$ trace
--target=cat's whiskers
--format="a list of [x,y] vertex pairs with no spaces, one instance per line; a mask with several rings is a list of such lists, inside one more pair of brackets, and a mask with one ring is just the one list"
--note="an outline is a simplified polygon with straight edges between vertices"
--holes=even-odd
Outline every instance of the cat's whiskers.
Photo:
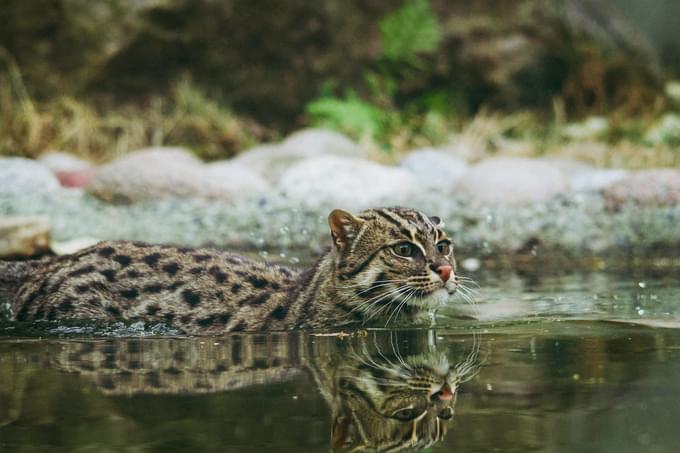
[[386,322],[385,326],[386,328],[392,318],[395,314],[399,314],[401,310],[414,295],[417,291],[416,289],[410,288],[410,291],[403,297],[401,302],[396,306],[390,315]]
[[[347,313],[345,317],[349,317],[352,313],[356,311],[360,311],[365,314],[369,314],[376,311],[381,311],[384,306],[377,305],[380,301],[387,297],[391,296],[397,293],[402,290],[402,287],[398,287],[379,294],[367,300],[362,302]],[[373,315],[371,314],[368,319],[370,319]],[[364,323],[368,321],[369,320],[365,320]]]
[[[373,298],[366,302],[370,303],[370,308],[375,307],[372,311],[373,311],[369,316],[364,322],[368,322],[375,316],[390,308],[390,304],[377,305],[382,301],[389,297],[393,297],[401,295],[410,288],[406,285],[403,285],[393,290],[389,291],[377,299]],[[367,309],[367,312],[371,311]]]

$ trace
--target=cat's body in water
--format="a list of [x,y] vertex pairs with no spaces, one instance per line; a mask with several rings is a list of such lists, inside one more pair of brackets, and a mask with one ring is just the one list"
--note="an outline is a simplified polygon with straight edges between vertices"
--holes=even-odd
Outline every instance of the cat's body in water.
[[337,209],[328,218],[334,245],[311,269],[303,272],[265,263],[253,261],[241,256],[209,249],[190,249],[131,242],[103,242],[76,254],[21,263],[0,263],[0,297],[9,301],[8,311],[11,318],[19,321],[64,319],[129,320],[168,324],[188,334],[207,334],[231,332],[333,327],[381,319],[388,322],[402,315],[411,316],[435,310],[448,300],[458,287],[451,241],[447,237],[438,218],[407,208],[368,209],[356,216]]

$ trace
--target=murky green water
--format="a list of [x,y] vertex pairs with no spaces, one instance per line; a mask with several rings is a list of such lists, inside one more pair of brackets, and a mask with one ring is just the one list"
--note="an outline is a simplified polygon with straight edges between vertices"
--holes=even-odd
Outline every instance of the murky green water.
[[[591,273],[554,276],[491,274],[474,276],[479,280],[478,305],[443,312],[436,329],[372,330],[348,337],[287,333],[210,338],[120,337],[91,337],[92,329],[66,339],[54,325],[36,326],[30,339],[11,335],[30,332],[17,325],[0,325],[0,425],[0,451],[215,451],[252,452],[406,449],[438,451],[506,451],[677,452],[680,382],[680,285],[674,273],[632,272],[628,273]],[[112,330],[100,333],[131,333],[135,330]]]

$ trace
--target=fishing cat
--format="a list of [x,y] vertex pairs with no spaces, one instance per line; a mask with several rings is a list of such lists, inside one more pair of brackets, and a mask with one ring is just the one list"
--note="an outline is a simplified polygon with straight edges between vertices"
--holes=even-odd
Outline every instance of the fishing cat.
[[75,254],[22,263],[0,263],[0,297],[11,301],[7,310],[11,318],[19,321],[67,319],[132,320],[171,325],[188,334],[215,334],[239,331],[282,330],[296,328],[312,329],[382,319],[389,322],[402,314],[409,317],[436,309],[446,302],[459,286],[451,241],[443,230],[440,219],[409,208],[367,209],[356,216],[346,211],[333,210],[328,219],[334,246],[310,270],[303,272],[275,265],[253,261],[238,255],[207,249],[190,249],[131,242],[103,242]]

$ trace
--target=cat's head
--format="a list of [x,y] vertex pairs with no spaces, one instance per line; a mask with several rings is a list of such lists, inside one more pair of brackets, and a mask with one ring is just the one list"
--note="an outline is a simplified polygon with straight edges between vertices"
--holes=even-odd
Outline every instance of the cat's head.
[[447,432],[448,422],[453,416],[459,377],[444,355],[439,353],[431,353],[404,358],[388,358],[387,362],[366,361],[339,379],[339,402],[334,411],[331,442],[333,451],[387,451],[420,450],[442,440]]
[[356,216],[341,210],[334,210],[329,216],[329,225],[336,250],[337,290],[342,299],[349,302],[355,310],[361,312],[365,317],[398,315],[400,311],[412,311],[416,309],[434,309],[445,303],[458,287],[455,272],[456,267],[452,243],[443,229],[441,220],[413,209],[403,208],[382,208],[363,211]]

